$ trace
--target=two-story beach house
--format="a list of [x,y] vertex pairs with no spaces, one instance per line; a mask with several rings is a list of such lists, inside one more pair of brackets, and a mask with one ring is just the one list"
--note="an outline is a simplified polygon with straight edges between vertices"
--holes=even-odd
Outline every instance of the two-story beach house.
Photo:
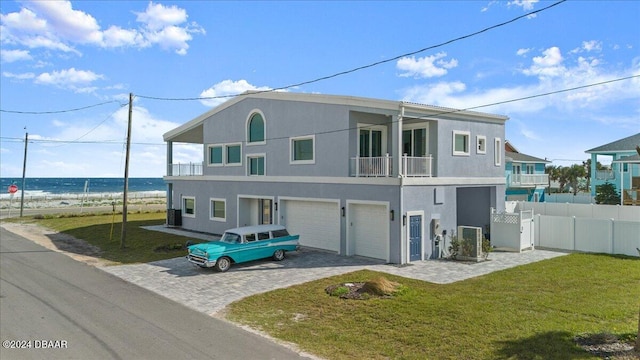
[[[300,234],[300,245],[332,251],[344,255],[357,255],[400,264],[431,258],[439,253],[435,236],[445,230],[449,233],[459,225],[485,227],[489,226],[490,208],[504,209],[505,184],[504,141],[506,117],[471,111],[464,111],[404,102],[354,97],[280,92],[249,92],[231,99],[164,135],[167,144],[168,224],[196,231],[218,234],[231,227],[271,223],[285,225],[291,233]],[[202,144],[204,163],[178,165],[172,161],[174,143]]]
[[545,190],[549,185],[549,176],[545,172],[546,165],[552,162],[524,154],[519,151],[507,140],[505,143],[505,171],[507,188],[506,189],[506,200],[544,202],[545,198]]
[[[591,194],[593,198],[596,194],[596,186],[601,185],[607,182],[613,184],[620,195],[622,200],[620,204],[640,205],[640,155],[636,147],[640,147],[640,133],[635,134],[588,150],[585,152],[591,155],[591,179],[590,177]],[[607,170],[597,170],[596,165],[601,160],[607,160],[611,162],[611,169]]]

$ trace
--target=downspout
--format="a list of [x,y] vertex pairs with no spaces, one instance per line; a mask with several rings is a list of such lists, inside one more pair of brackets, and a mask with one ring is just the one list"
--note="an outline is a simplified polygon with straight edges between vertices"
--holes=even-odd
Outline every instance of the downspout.
[[407,248],[407,239],[405,239],[406,232],[405,229],[404,220],[406,216],[404,206],[404,196],[403,169],[401,168],[402,164],[402,129],[404,113],[404,107],[401,102],[400,109],[400,114],[398,115],[397,128],[397,145],[396,150],[398,155],[396,163],[400,185],[400,189],[399,193],[400,197],[399,202],[400,211],[398,216],[399,226],[400,249],[401,253],[400,263],[405,264],[409,263]]
[[[173,159],[172,155],[173,151],[173,141],[167,141],[167,167],[166,172],[167,170],[166,176],[172,176],[172,167]],[[173,190],[173,182],[167,182],[166,205],[167,210],[173,208],[173,200],[172,196]]]

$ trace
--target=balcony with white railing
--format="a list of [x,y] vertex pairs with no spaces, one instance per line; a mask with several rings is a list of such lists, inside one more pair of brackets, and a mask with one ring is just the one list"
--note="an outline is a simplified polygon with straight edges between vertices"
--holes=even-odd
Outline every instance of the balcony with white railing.
[[[389,177],[393,176],[393,158],[388,155],[378,157],[354,157],[350,159],[350,176],[355,177]],[[401,160],[400,175],[408,177],[432,177],[432,167],[433,159],[431,156],[427,157],[415,157],[403,156]]]
[[507,187],[535,187],[541,185],[547,186],[549,183],[549,174],[509,174],[507,178]]
[[202,162],[198,163],[187,163],[169,164],[167,170],[167,176],[199,176],[203,175],[203,163]]
[[615,179],[615,172],[612,170],[597,170],[596,173],[596,180],[611,180]]

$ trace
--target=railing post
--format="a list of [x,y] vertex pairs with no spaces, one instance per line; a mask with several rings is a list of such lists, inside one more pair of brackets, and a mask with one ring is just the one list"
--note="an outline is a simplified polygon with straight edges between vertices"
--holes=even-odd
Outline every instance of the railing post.
[[407,155],[406,153],[402,155],[402,164],[401,175],[406,176],[407,176],[408,171],[407,170]]
[[359,177],[360,173],[360,159],[359,157],[355,157],[355,171],[356,177]]
[[387,177],[389,176],[389,154],[387,153],[385,154],[384,165],[384,176]]

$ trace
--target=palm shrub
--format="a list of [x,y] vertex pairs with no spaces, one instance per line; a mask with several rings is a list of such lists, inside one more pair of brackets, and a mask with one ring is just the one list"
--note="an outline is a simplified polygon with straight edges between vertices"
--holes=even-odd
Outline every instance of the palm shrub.
[[597,204],[602,204],[615,205],[620,203],[620,194],[616,190],[614,185],[606,181],[605,184],[599,185],[596,186],[596,193],[595,200]]

